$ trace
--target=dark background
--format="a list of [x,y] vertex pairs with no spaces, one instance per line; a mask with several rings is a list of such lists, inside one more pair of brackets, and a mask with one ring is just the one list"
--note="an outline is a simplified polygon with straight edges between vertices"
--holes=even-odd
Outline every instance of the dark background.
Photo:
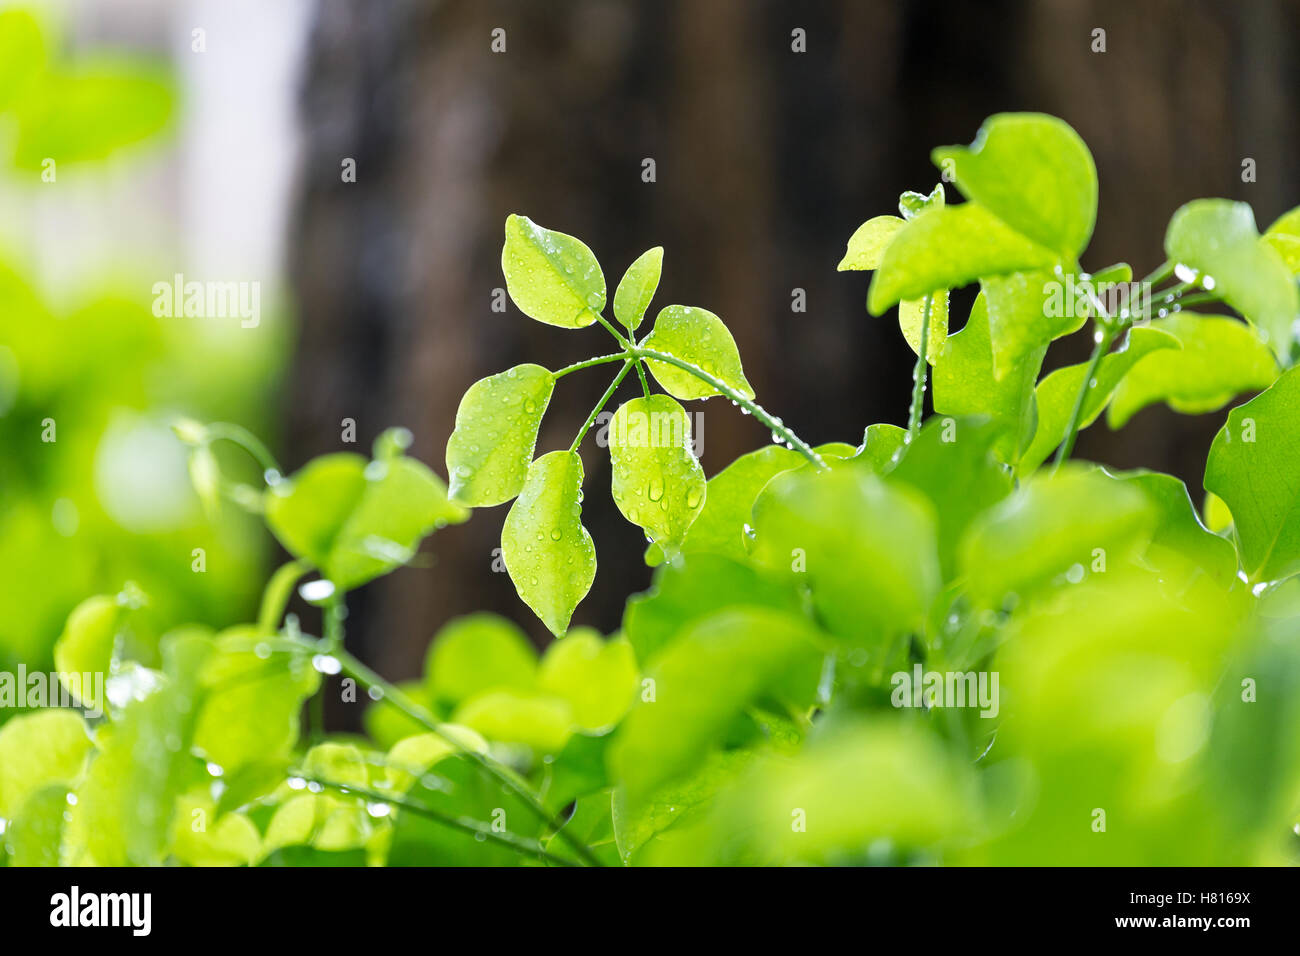
[[[611,291],[634,256],[655,244],[666,248],[663,280],[650,313],[672,302],[710,308],[731,327],[759,400],[809,441],[858,440],[869,422],[905,423],[913,358],[893,319],[864,312],[868,274],[835,272],[850,233],[873,214],[895,213],[899,191],[933,187],[932,146],[969,142],[987,114],[1037,109],[1063,117],[1081,133],[1095,155],[1102,187],[1097,227],[1084,267],[1128,261],[1140,276],[1159,264],[1165,223],[1182,202],[1207,195],[1251,201],[1261,228],[1300,200],[1297,142],[1299,3],[1278,1],[1076,0],[1025,2],[743,2],[732,0],[517,2],[324,0],[313,25],[301,98],[306,160],[290,245],[301,327],[295,369],[285,400],[287,462],[340,448],[340,419],[355,418],[362,444],[393,423],[413,429],[416,454],[440,472],[459,397],[474,380],[527,360],[554,368],[611,348],[600,327],[572,333],[492,310],[505,215],[514,211],[584,240],[597,253]],[[350,642],[383,673],[414,675],[431,634],[452,616],[487,607],[512,617],[540,641],[546,632],[491,566],[505,506],[435,535],[426,566],[406,569],[361,591],[351,602]],[[587,438],[585,521],[598,544],[598,578],[573,623],[617,629],[625,598],[648,583],[641,532],[619,517],[608,495],[608,457]],[[1204,456],[1224,414],[1185,418],[1160,407],[1143,412],[1120,434],[1099,423],[1080,437],[1077,455],[1120,466],[1161,468],[1183,477],[1199,503]],[[727,402],[704,404],[703,464],[709,476],[770,436]],[[538,450],[566,447],[609,378],[600,369],[564,379],[543,425]],[[1083,360],[1088,346],[1076,338],[1054,348],[1048,366]],[[356,158],[358,182],[340,183],[340,158]],[[491,30],[506,29],[507,53],[490,52]],[[792,29],[807,30],[807,53],[791,52]],[[807,290],[807,312],[790,311],[795,287]],[[657,161],[657,183],[640,179],[645,157]],[[1106,30],[1106,53],[1091,52],[1093,29]],[[1242,160],[1257,162],[1257,182],[1242,183]]]

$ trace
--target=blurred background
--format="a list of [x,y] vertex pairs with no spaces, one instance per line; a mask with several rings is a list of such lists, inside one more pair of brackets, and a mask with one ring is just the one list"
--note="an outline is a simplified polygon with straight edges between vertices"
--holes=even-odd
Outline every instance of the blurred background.
[[[362,450],[390,424],[412,429],[416,454],[440,472],[459,397],[474,380],[526,360],[556,367],[609,349],[602,329],[567,332],[494,310],[504,218],[513,211],[584,240],[601,260],[611,290],[628,264],[650,245],[666,247],[663,281],[651,310],[676,302],[714,310],[732,329],[759,400],[809,441],[858,440],[867,423],[905,422],[913,358],[893,320],[864,312],[868,275],[834,271],[850,233],[869,216],[895,211],[900,191],[933,187],[932,146],[968,142],[989,113],[1036,109],[1064,117],[1095,154],[1102,188],[1097,227],[1085,267],[1128,261],[1139,276],[1158,265],[1167,217],[1189,198],[1218,195],[1251,202],[1262,226],[1300,201],[1300,0],[1006,0],[976,4],[873,0],[786,3],[733,0],[188,0],[67,0],[23,6],[39,20],[39,65],[13,16],[0,32],[0,667],[44,667],[67,613],[82,597],[139,582],[161,629],[191,620],[219,626],[250,619],[266,571],[282,558],[267,535],[229,509],[210,521],[189,489],[184,452],[166,426],[178,414],[235,421],[266,437],[288,470],[325,451]],[[431,634],[449,618],[485,607],[515,619],[540,642],[546,636],[493,563],[504,506],[434,535],[426,559],[350,597],[349,645],[390,678],[415,675]],[[1184,478],[1197,501],[1205,455],[1225,413],[1189,418],[1156,407],[1113,434],[1100,423],[1080,436],[1078,455],[1119,466],[1161,468]],[[640,531],[621,520],[607,494],[588,493],[583,509],[601,562],[595,585],[573,622],[616,630],[626,596],[649,583]],[[253,329],[234,319],[154,316],[152,286],[179,273],[190,279],[259,283],[263,314]],[[703,465],[710,476],[770,436],[726,402],[701,404]],[[566,445],[608,378],[591,372],[564,379],[542,429],[539,452]],[[583,449],[590,491],[609,482],[606,454],[589,438]],[[1048,357],[1048,368],[1085,358],[1086,342],[1065,340]]]

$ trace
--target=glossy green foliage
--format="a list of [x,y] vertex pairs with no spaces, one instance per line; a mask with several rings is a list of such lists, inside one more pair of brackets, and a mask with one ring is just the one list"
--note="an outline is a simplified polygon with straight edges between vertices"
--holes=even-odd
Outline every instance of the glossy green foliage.
[[1243,570],[1252,581],[1273,581],[1300,571],[1300,378],[1300,371],[1292,369],[1258,397],[1233,410],[1211,446],[1205,474],[1205,487],[1224,501],[1231,512]]
[[564,328],[577,329],[593,324],[606,303],[606,288],[603,273],[591,250],[580,241],[568,235],[541,227],[526,217],[512,215],[506,220],[502,265],[510,296],[524,314],[540,322]]
[[704,505],[707,485],[703,470],[690,449],[690,420],[684,409],[667,395],[629,400],[614,413],[609,430],[613,499],[626,518],[643,529],[649,540],[670,551],[675,551]]
[[1159,329],[1135,328],[1128,333],[1128,338],[1116,351],[1104,355],[1095,370],[1090,370],[1086,363],[1064,367],[1044,377],[1035,390],[1037,424],[1033,440],[1021,456],[1020,467],[1025,474],[1037,467],[1058,446],[1065,435],[1080,392],[1085,395],[1077,425],[1081,430],[1096,420],[1128,373],[1147,356],[1159,350],[1180,348],[1180,340]]
[[[946,319],[932,307],[908,425],[870,424],[858,444],[808,445],[754,401],[731,336],[711,312],[668,306],[640,344],[634,339],[661,275],[662,249],[635,261],[614,294],[614,324],[604,320],[605,280],[585,245],[512,216],[503,257],[511,293],[526,315],[566,327],[606,324],[620,350],[555,372],[527,364],[472,385],[447,451],[454,501],[435,474],[404,454],[410,434],[385,432],[372,460],[327,454],[285,479],[251,438],[225,426],[178,422],[196,484],[220,509],[257,511],[295,559],[271,577],[255,625],[150,633],[146,598],[134,587],[69,604],[55,663],[111,676],[104,697],[13,718],[0,728],[0,810],[7,861],[21,864],[414,865],[1294,864],[1300,760],[1300,379],[1274,334],[1288,294],[1276,280],[1297,230],[1290,213],[1259,239],[1239,207],[1217,201],[1186,206],[1170,228],[1172,261],[1154,273],[1152,298],[1103,299],[1107,284],[1133,278],[1123,262],[1086,276],[1077,261],[1092,231],[1098,188],[1088,151],[1061,121],[1032,114],[992,117],[970,147],[939,149],[934,159],[969,201],[947,207],[943,189],[901,196],[900,217],[877,217],[855,233],[841,269],[874,269],[872,307],[903,301],[899,320],[914,350],[921,347],[912,305],[974,281],[981,289],[964,327],[945,340]],[[450,620],[435,634],[421,675],[392,686],[343,650],[346,591],[402,565],[439,525],[508,499],[501,554],[519,596],[555,636],[539,650],[517,624],[486,613]],[[582,525],[582,438],[625,381],[643,396],[618,402],[608,429],[614,503],[651,537],[652,586],[629,599],[617,634],[569,625],[595,578],[594,545]],[[1107,410],[1115,427],[1150,403],[1201,413],[1265,388],[1231,413],[1209,452],[1205,522],[1177,477],[1068,462],[1077,433]],[[776,443],[742,456],[707,481],[693,451],[684,400],[722,392],[773,431]],[[535,455],[539,424],[557,379],[602,364],[619,370],[569,448]],[[326,735],[308,702],[339,672],[369,691],[364,735]],[[219,435],[241,442],[264,466],[265,492],[238,483],[214,447]],[[1039,378],[1053,341],[1091,323],[1093,356]],[[313,568],[334,585],[309,580],[309,618],[284,613],[294,585]],[[1211,301],[1245,315],[1198,315],[1185,306]],[[921,414],[931,364],[935,416]]]
[[1253,212],[1247,204],[1214,199],[1192,201],[1180,208],[1171,219],[1165,239],[1165,250],[1171,260],[1195,270],[1197,284],[1214,291],[1252,322],[1277,355],[1285,360],[1289,354],[1294,337],[1293,324],[1300,307],[1300,298],[1294,277],[1281,256],[1269,243],[1261,241]]
[[663,247],[654,247],[643,254],[631,264],[617,287],[614,300],[614,309],[616,317],[630,332],[634,332],[640,325],[661,279],[663,255]]
[[1142,359],[1121,379],[1107,408],[1107,423],[1113,428],[1120,428],[1137,412],[1154,403],[1163,402],[1176,411],[1188,414],[1199,414],[1216,410],[1240,394],[1265,389],[1277,378],[1278,367],[1269,349],[1248,327],[1231,318],[1182,313],[1153,321],[1150,326],[1173,335],[1183,346],[1178,350],[1156,352]]
[[[754,391],[744,376],[736,344],[727,328],[717,316],[703,309],[683,306],[668,306],[659,313],[654,328],[643,342],[645,348],[674,355],[691,363],[725,384],[745,398],[754,398]],[[663,361],[649,360],[647,366],[658,382],[672,395],[681,399],[698,399],[720,394],[718,389],[695,374]]]
[[454,500],[476,507],[493,506],[513,499],[522,488],[533,456],[540,424],[554,389],[555,379],[550,371],[536,365],[522,365],[477,381],[466,393],[457,411],[455,428],[447,444],[446,464],[450,482],[449,493]]
[[968,199],[978,202],[1013,229],[1073,262],[1080,256],[1092,234],[1098,199],[1098,180],[1092,157],[1079,135],[1062,120],[1041,113],[998,114],[986,120],[970,147],[940,147],[933,152],[935,165],[952,170],[958,187]]
[[297,473],[274,484],[266,494],[266,517],[268,525],[291,554],[314,565],[339,589],[350,590],[409,561],[422,538],[439,527],[467,520],[468,510],[448,498],[445,483],[422,463],[400,455],[369,462],[350,452],[319,457]]
[[524,486],[505,521],[502,534],[502,558],[520,596],[557,637],[566,630],[574,609],[590,589],[596,573],[596,556],[591,536],[581,524],[581,505],[583,470],[581,460],[574,452],[552,452],[534,461]]

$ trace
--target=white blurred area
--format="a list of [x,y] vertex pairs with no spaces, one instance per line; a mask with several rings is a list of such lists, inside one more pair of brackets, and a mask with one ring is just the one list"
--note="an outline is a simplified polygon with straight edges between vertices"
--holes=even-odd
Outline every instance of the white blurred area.
[[[18,260],[42,278],[43,290],[56,307],[76,305],[62,298],[98,281],[132,290],[180,272],[198,281],[260,281],[263,306],[280,299],[285,230],[298,154],[296,110],[302,54],[314,4],[311,0],[37,0],[21,4],[44,15],[62,36],[64,55],[147,54],[170,64],[178,89],[179,109],[170,133],[124,151],[110,162],[59,167],[57,184],[41,184],[38,172],[18,182],[11,171],[0,176],[0,239],[7,257]],[[205,52],[194,51],[195,30],[204,30]]]

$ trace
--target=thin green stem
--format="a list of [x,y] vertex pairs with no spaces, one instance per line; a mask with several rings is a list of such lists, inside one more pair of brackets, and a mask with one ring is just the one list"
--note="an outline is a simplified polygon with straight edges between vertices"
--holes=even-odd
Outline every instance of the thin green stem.
[[639,357],[636,361],[636,368],[642,389],[644,397],[648,399],[652,396],[648,384],[643,362]]
[[633,364],[633,360],[627,360],[622,368],[610,384],[601,398],[593,408],[574,440],[569,450],[571,453],[576,451],[584,437],[603,408],[619,385],[630,370]]
[[1167,260],[1159,266],[1145,277],[1139,281],[1140,286],[1149,284],[1154,285],[1164,281],[1173,273],[1175,264],[1171,260]]
[[924,301],[918,357],[914,369],[914,383],[909,412],[907,442],[912,441],[919,432],[924,402],[924,395],[928,371],[928,363],[927,354],[932,303],[932,295],[927,294]]
[[599,356],[567,366],[553,373],[554,378],[558,379],[573,372],[600,365],[628,359],[632,356],[628,351]]
[[264,443],[249,431],[241,426],[232,423],[218,422],[206,426],[206,430],[211,440],[224,440],[232,442],[240,447],[258,462],[264,472],[283,473],[274,457]]
[[635,356],[663,362],[686,371],[705,382],[736,404],[745,408],[758,420],[821,470],[829,469],[822,457],[802,440],[779,419],[772,416],[759,405],[716,377],[695,365],[670,354],[637,346],[631,350]]
[[342,672],[367,688],[378,688],[385,699],[400,711],[452,746],[457,752],[516,795],[536,816],[560,835],[589,866],[601,865],[585,844],[570,833],[542,804],[536,795],[503,767],[489,757],[464,747],[463,743],[447,731],[423,708],[416,704],[398,688],[388,682],[358,659],[341,648],[331,653],[339,661]]
[[494,842],[514,850],[557,865],[574,866],[573,862],[549,852],[540,843],[509,832],[495,832],[492,828],[470,818],[458,817],[443,813],[404,796],[384,793],[306,774],[296,773],[299,779],[344,793],[354,795],[370,802],[395,806],[490,842]]
[[1096,339],[1094,348],[1085,371],[1084,378],[1075,401],[1064,439],[1058,448],[1053,467],[1053,473],[1068,459],[1073,449],[1080,426],[1083,410],[1088,392],[1093,386],[1093,382],[1103,357],[1108,351],[1118,330],[1108,324],[1097,323]]
[[284,564],[274,572],[264,591],[258,617],[258,632],[262,634],[273,634],[278,630],[278,626],[292,593],[294,584],[308,571],[308,566],[298,561],[291,561]]
[[616,340],[624,349],[630,349],[632,345],[631,341],[621,333],[607,320],[603,316],[597,315],[596,317],[598,322],[605,327]]

